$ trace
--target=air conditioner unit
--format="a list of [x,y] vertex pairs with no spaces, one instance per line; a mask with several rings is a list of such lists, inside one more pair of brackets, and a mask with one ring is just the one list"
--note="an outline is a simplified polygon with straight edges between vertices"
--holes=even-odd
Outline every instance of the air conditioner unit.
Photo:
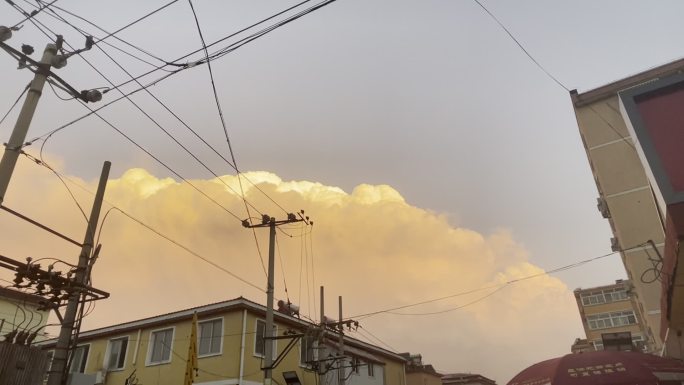
[[100,384],[104,384],[106,380],[107,371],[105,370],[100,370],[95,373],[95,383],[96,385]]
[[597,208],[601,214],[603,218],[611,218],[611,215],[609,210],[608,205],[604,198],[600,197],[598,198],[597,199]]
[[611,238],[611,250],[614,252],[619,252],[621,249],[618,239],[616,237],[612,237],[614,238]]

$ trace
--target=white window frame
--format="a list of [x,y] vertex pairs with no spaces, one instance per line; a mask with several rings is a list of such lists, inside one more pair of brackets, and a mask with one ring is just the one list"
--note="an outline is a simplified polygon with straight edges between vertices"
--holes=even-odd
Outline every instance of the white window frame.
[[[108,371],[121,371],[125,369],[126,364],[126,360],[128,356],[128,350],[130,343],[130,339],[131,341],[130,335],[125,335],[127,336],[122,336],[114,338],[109,339],[105,353],[105,358],[103,366]],[[124,359],[123,360],[123,367],[116,367],[112,368],[108,367],[110,359],[112,343],[114,341],[121,340],[126,339],[126,348],[123,352]],[[121,354],[121,352],[118,353]]]
[[[166,364],[170,363],[172,361],[174,352],[173,349],[173,342],[175,339],[175,326],[171,326],[152,330],[150,330],[148,340],[148,346],[145,365],[148,366],[152,366]],[[171,346],[169,346],[170,353],[169,354],[169,359],[164,361],[154,362],[151,361],[153,349],[154,335],[156,332],[171,330]]]
[[55,350],[48,350],[47,352],[48,362],[44,378],[44,382],[47,382],[48,379],[51,371],[54,357]]
[[[264,336],[265,338],[266,320],[257,318],[254,324],[254,335],[253,352],[253,356],[261,358],[265,358],[265,345],[264,348],[264,354],[257,353],[257,339],[258,333],[257,333],[259,321],[264,323]],[[273,340],[273,359],[276,359],[278,350],[277,345],[277,340]],[[278,328],[276,324],[274,324],[273,327],[274,332],[274,336],[277,336],[278,332]]]
[[360,375],[360,371],[361,361],[358,357],[352,357],[351,362],[351,367],[352,373],[356,375]]
[[[636,314],[633,310],[626,310],[622,311],[617,311],[587,315],[586,320],[590,330],[596,330],[627,326],[631,325],[635,325],[639,324]],[[633,318],[635,322],[630,322],[629,318]]]
[[368,376],[371,377],[375,377],[375,370],[374,363],[369,361],[367,362],[368,370]]
[[[74,372],[70,371],[73,364],[73,360],[70,364],[68,370],[69,373],[85,373],[88,365],[88,360],[89,360],[91,344],[87,343],[88,344],[83,344],[77,345],[76,349],[74,351],[79,348],[87,346],[88,348],[87,353],[86,351],[85,359],[82,361],[83,371],[78,370]],[[79,367],[81,366],[80,364]]]
[[[223,317],[217,317],[215,318],[198,321],[197,349],[198,357],[199,358],[209,357],[221,355],[223,354],[223,338],[225,323]],[[202,329],[200,325],[204,323],[210,323],[218,320],[222,321],[221,322],[221,326],[219,334],[219,352],[211,352],[204,354],[200,354],[201,333]],[[212,338],[215,337],[216,331],[212,329]]]
[[629,295],[626,289],[620,288],[613,289],[606,289],[598,291],[583,293],[580,295],[583,306],[593,306],[616,302],[629,300]]
[[309,340],[312,345],[306,347],[311,349],[311,355],[312,361],[316,361],[318,356],[317,351],[317,340],[311,335],[305,335],[300,338],[299,347],[299,366],[303,368],[312,368],[312,362],[307,362],[302,360],[303,356],[304,344],[305,338],[309,338]]

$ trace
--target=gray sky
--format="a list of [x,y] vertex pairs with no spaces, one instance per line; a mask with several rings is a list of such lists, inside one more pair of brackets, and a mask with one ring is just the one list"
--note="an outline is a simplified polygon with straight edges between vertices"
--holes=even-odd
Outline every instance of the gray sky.
[[[549,269],[610,252],[610,228],[594,207],[597,193],[579,136],[568,92],[548,78],[474,1],[339,0],[212,63],[238,166],[245,171],[271,171],[285,180],[311,180],[351,192],[358,184],[391,185],[413,206],[447,216],[452,226],[471,229],[486,235],[505,228],[529,252],[530,263]],[[488,1],[482,2],[516,37],[535,58],[568,88],[583,91],[681,57],[684,3],[677,1]],[[92,116],[54,136],[46,145],[46,155],[63,164],[64,172],[89,180],[97,177],[102,160],[113,160],[113,177],[140,166],[158,177],[173,176]],[[225,155],[228,148],[216,112],[205,65],[183,72],[150,89]],[[187,1],[182,1],[118,35],[170,61],[201,46]],[[105,110],[104,115],[187,178],[211,178],[211,174],[197,165],[126,101]],[[213,41],[288,6],[292,1],[233,1],[199,0],[194,2],[207,42]],[[160,1],[87,2],[79,0],[62,0],[55,4],[82,15],[110,32],[164,3]],[[32,138],[50,130],[85,112],[75,101],[60,101],[46,89],[28,136]],[[557,276],[571,289],[607,283],[624,276],[618,255]],[[133,97],[221,175],[233,173],[221,160],[201,146],[144,94]],[[15,63],[6,54],[0,60],[3,75],[0,102],[3,114],[30,78],[29,71],[14,71]],[[76,56],[58,73],[78,90],[109,85]],[[47,39],[28,23],[8,42],[16,47],[23,43],[34,45],[37,59]],[[85,56],[117,84],[128,78],[95,49]],[[82,45],[82,36],[43,14],[38,19],[57,29],[71,44]],[[134,74],[151,68],[103,46]],[[0,6],[0,24],[12,24],[20,19],[7,3]],[[0,126],[0,136],[7,141],[15,114]],[[441,362],[440,370],[469,371],[468,367]],[[433,353],[422,348],[427,361],[437,361]],[[103,103],[116,97],[115,91],[106,94]],[[415,349],[395,342],[401,351]]]

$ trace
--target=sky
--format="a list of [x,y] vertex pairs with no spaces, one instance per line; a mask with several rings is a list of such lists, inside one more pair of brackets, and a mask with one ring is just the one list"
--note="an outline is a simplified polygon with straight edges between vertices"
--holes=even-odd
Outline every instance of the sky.
[[[277,264],[276,295],[300,303],[308,317],[316,318],[317,286],[325,285],[327,302],[343,295],[346,313],[351,317],[498,284],[610,253],[610,228],[595,208],[597,192],[581,141],[567,89],[584,91],[682,57],[679,39],[684,29],[678,19],[684,9],[682,2],[593,1],[480,1],[562,86],[550,79],[475,1],[338,0],[212,62],[213,73],[235,161],[247,179],[242,180],[246,197],[259,211],[278,217],[303,208],[314,221],[313,231],[292,225],[279,234],[280,257]],[[148,88],[220,155],[207,147],[143,91],[130,97],[158,123],[147,118],[125,99],[103,109],[102,116],[169,167],[161,165],[94,115],[24,149],[44,161],[69,179],[66,183],[87,214],[93,197],[70,181],[93,190],[104,159],[113,162],[104,208],[117,207],[259,288],[266,284],[258,248],[266,256],[267,233],[244,230],[239,221],[248,215],[238,193],[240,186],[231,167],[221,158],[232,159],[216,108],[206,66],[194,66]],[[485,291],[361,319],[367,334],[356,336],[398,351],[418,353],[442,372],[478,372],[502,383],[533,362],[568,353],[572,341],[583,334],[571,290],[604,284],[626,277],[618,256],[611,256],[561,273],[523,281],[492,293]],[[102,254],[94,269],[94,285],[113,294],[83,321],[87,329],[240,296],[265,304],[265,293],[206,263],[115,211],[110,212],[101,231]],[[21,156],[4,204],[79,239],[85,230],[85,219],[58,177]],[[180,1],[115,36],[170,62],[202,46],[188,1]],[[205,40],[210,43],[296,3],[288,1],[237,1],[195,0],[194,4]],[[2,254],[16,258],[58,258],[73,262],[79,250],[5,214],[0,216]],[[56,4],[111,32],[166,3],[161,1],[86,2],[79,0],[61,0]],[[96,47],[55,72],[78,90],[111,86],[85,60],[117,85],[131,78]],[[46,87],[27,137],[38,137],[88,112],[74,100],[61,100]],[[0,114],[8,110],[32,76],[3,54]],[[36,59],[49,39],[28,22],[7,43],[13,46],[33,45]],[[79,49],[85,38],[43,12],[35,17]],[[153,68],[102,43],[103,50],[134,76]],[[0,7],[0,24],[12,25],[22,18],[6,3]],[[112,38],[105,40],[154,64],[161,62]],[[7,142],[18,108],[0,126],[0,136]],[[74,24],[101,38],[103,31],[69,16]],[[181,176],[221,204],[221,208],[181,180]],[[119,97],[113,89],[94,108]],[[192,155],[180,148],[159,126],[184,145]],[[145,85],[165,73],[140,79]],[[30,10],[30,2],[16,3]]]

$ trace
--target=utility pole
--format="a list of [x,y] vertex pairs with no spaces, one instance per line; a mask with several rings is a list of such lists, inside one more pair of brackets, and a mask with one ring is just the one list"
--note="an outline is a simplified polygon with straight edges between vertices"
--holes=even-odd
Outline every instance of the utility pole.
[[27,135],[28,129],[34,114],[44,86],[53,64],[53,59],[57,57],[57,51],[61,48],[62,40],[58,39],[56,44],[47,44],[40,62],[40,66],[35,73],[34,79],[30,84],[28,92],[17,120],[0,162],[0,205],[3,202],[11,176]]
[[[266,292],[267,296],[266,324],[264,333],[265,349],[264,368],[264,385],[272,385],[273,356],[274,340],[273,330],[274,306],[273,308],[274,296],[274,266],[276,226],[298,222],[313,223],[308,221],[308,217],[303,217],[303,209],[298,217],[292,213],[287,214],[287,219],[278,221],[274,218],[266,214],[262,215],[262,224],[251,224],[247,219],[242,222],[244,228],[256,228],[269,227],[269,256],[268,267],[267,288]],[[59,385],[57,384],[47,384],[50,385]]]
[[326,325],[325,324],[324,299],[324,287],[320,285],[320,333],[318,339],[318,347],[319,357],[317,357],[318,361],[318,368],[319,384],[326,384],[325,377],[327,371],[325,368],[324,361],[321,359],[320,354],[323,350],[325,338]]
[[[47,385],[62,385],[66,383],[67,373],[68,368],[66,366],[71,345],[77,342],[72,340],[78,309],[82,296],[82,292],[78,290],[71,295],[68,301],[64,314],[59,336],[56,345],[50,375],[48,379]],[[110,161],[105,161],[103,165],[102,171],[87,227],[75,275],[75,281],[79,284],[87,284],[90,278],[91,262],[91,253],[94,247],[95,235],[107,182],[111,165]]]
[[[338,348],[341,354],[344,358],[344,326],[343,322],[342,303],[342,296],[338,296],[339,307],[338,312],[339,310],[339,325],[338,323],[339,333]],[[338,385],[345,385],[345,373],[344,364],[345,360],[343,359],[339,361],[338,374]]]
[[66,66],[68,57],[90,49],[94,43],[92,37],[86,38],[86,47],[64,55],[58,53],[62,48],[63,40],[62,36],[58,35],[54,44],[47,44],[40,62],[36,62],[28,56],[33,52],[33,48],[27,45],[22,46],[21,52],[4,43],[12,36],[12,29],[4,26],[0,26],[0,48],[19,61],[19,69],[30,68],[35,73],[34,78],[31,82],[25,99],[0,163],[0,204],[3,203],[9,183],[19,155],[23,148],[30,124],[34,115],[46,81],[52,81],[60,84],[59,87],[68,91],[74,97],[86,102],[96,102],[102,99],[102,93],[97,90],[90,90],[78,91],[58,76],[51,72],[52,67],[58,69]]

